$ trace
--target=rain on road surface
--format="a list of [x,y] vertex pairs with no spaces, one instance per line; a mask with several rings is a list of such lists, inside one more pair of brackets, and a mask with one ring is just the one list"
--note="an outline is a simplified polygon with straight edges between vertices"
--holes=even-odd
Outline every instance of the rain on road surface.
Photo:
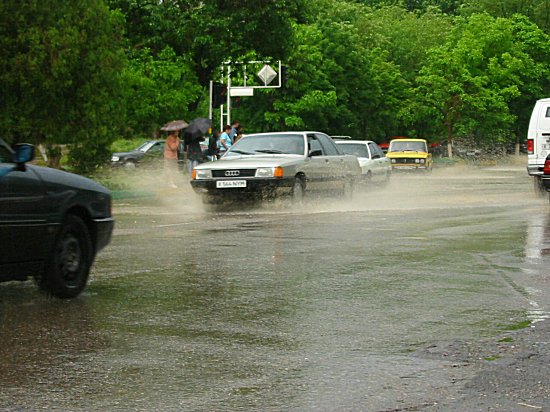
[[164,192],[161,199],[129,200],[115,202],[116,229],[112,243],[97,258],[87,290],[75,301],[51,300],[38,293],[32,282],[0,284],[0,410],[105,411],[149,410],[224,411],[244,410],[273,411],[361,411],[419,410],[449,396],[469,373],[445,358],[424,356],[428,347],[495,338],[525,321],[546,319],[550,306],[548,263],[550,247],[549,200],[535,197],[523,165],[480,168],[457,167],[437,170],[431,175],[394,175],[390,186],[359,192],[350,203],[330,199],[310,202],[297,209],[283,202],[251,209],[234,207],[226,212],[206,213],[190,189]]

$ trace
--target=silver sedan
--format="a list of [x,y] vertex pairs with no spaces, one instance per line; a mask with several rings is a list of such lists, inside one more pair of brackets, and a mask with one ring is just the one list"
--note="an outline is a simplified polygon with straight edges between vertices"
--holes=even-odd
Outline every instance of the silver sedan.
[[368,185],[372,183],[387,184],[390,180],[392,169],[390,159],[386,157],[381,148],[374,141],[346,140],[336,140],[337,145],[341,148],[344,153],[356,155],[362,170],[362,182]]
[[355,182],[361,178],[361,170],[357,157],[344,154],[329,136],[323,133],[311,131],[303,132],[277,132],[246,135],[237,142],[220,160],[199,165],[193,171],[191,184],[195,191],[203,196],[204,203],[214,203],[223,198],[234,198],[238,200],[246,198],[266,198],[289,194],[295,201],[301,201],[305,194],[338,194],[351,198]]

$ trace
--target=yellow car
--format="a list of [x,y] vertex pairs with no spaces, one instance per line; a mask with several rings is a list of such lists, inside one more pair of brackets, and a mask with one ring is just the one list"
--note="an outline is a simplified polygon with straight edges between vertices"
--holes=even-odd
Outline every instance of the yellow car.
[[432,155],[428,151],[427,141],[423,139],[393,139],[390,143],[386,157],[389,157],[393,170],[420,170],[431,171],[433,166]]

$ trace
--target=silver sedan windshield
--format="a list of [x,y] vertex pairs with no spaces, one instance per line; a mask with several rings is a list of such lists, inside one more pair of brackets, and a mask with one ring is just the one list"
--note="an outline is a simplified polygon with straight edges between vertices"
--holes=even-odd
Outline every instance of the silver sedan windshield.
[[264,134],[260,135],[249,135],[242,138],[229,150],[226,156],[245,155],[274,154],[282,154],[305,155],[305,147],[303,135],[299,134]]

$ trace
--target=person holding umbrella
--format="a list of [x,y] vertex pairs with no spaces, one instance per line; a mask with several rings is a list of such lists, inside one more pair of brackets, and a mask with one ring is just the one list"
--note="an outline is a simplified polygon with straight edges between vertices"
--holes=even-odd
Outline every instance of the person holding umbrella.
[[189,133],[185,129],[184,134],[185,150],[187,154],[187,168],[189,175],[191,175],[194,167],[196,167],[203,159],[202,148],[201,150],[200,141],[204,141],[204,137],[200,136],[196,137]]
[[174,130],[170,131],[166,139],[164,149],[164,159],[165,171],[169,186],[172,188],[178,188],[175,182],[175,178],[177,175],[178,149],[180,143],[178,135],[179,135],[179,131]]
[[186,122],[182,120],[178,120],[167,123],[160,129],[169,133],[165,141],[164,152],[164,166],[166,177],[171,188],[178,188],[175,182],[178,168],[177,164],[178,160],[178,148],[180,143],[179,138],[179,131],[188,126]]
[[194,167],[204,160],[204,156],[200,145],[200,141],[204,141],[204,137],[211,128],[213,122],[208,118],[194,118],[184,130],[184,135],[187,169],[190,175]]

